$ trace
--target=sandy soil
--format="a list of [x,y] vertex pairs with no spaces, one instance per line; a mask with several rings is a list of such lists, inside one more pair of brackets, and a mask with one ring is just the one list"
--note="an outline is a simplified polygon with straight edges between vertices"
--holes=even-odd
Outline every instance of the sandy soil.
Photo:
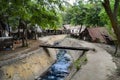
[[2,61],[16,57],[17,55],[24,54],[28,52],[32,51],[39,48],[39,46],[42,42],[39,40],[30,40],[28,41],[29,45],[28,47],[21,47],[21,43],[18,44],[14,44],[14,48],[16,48],[14,50],[2,51],[0,51],[0,61]]
[[117,56],[114,55],[115,49],[115,47],[113,46],[108,45],[104,44],[95,44],[98,46],[104,49],[112,55],[113,59],[113,60],[116,64],[117,68],[115,72],[113,73],[111,73],[113,74],[109,76],[108,79],[109,80],[120,80],[120,47],[117,52]]
[[113,63],[113,59],[112,57],[107,51],[102,48],[95,45],[96,44],[85,42],[86,41],[81,41],[79,42],[82,46],[86,47],[95,48],[96,50],[96,52],[90,51],[87,52],[87,57],[88,61],[86,65],[82,66],[82,69],[78,71],[76,75],[71,79],[74,80],[107,80],[108,76],[108,75],[112,75],[112,72],[114,72],[116,68],[116,66],[114,62]]
[[17,57],[17,56],[26,54],[31,51],[33,51],[41,47],[38,46],[41,44],[45,44],[45,43],[49,44],[53,44],[54,42],[62,39],[65,38],[66,35],[55,35],[53,36],[40,37],[39,40],[29,40],[28,42],[29,46],[27,47],[21,47],[22,44],[21,43],[17,44],[14,44],[14,50],[4,51],[0,51],[0,62],[2,62],[2,61],[11,59]]

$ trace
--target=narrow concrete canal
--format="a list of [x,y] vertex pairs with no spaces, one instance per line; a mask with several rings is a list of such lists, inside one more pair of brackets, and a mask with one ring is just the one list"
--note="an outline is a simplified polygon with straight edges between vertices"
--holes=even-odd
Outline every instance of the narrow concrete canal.
[[[107,51],[100,47],[99,47],[93,43],[91,43],[87,42],[74,39],[65,38],[67,39],[62,41],[64,42],[61,43],[61,45],[66,45],[71,44],[71,46],[77,46],[79,45],[85,47],[94,48],[96,49],[95,53],[94,51],[89,51],[85,54],[87,54],[87,58],[88,60],[87,64],[82,66],[80,70],[70,79],[73,80],[107,80],[108,76],[111,75],[112,75],[112,72],[113,74],[116,68],[116,64],[113,62],[112,57]],[[71,54],[73,58],[73,59],[78,58],[78,55],[76,55],[75,56],[74,51],[68,51],[73,53],[71,53]]]
[[68,76],[70,72],[69,69],[72,63],[71,58],[71,57],[67,52],[66,50],[59,50],[59,52],[57,54],[57,58],[56,62],[52,65],[51,66],[47,71],[48,72],[46,72],[42,75],[35,80],[64,80],[66,76],[67,77]]
[[[107,80],[108,75],[111,75],[114,71],[116,68],[116,66],[112,59],[112,56],[107,52],[103,49],[95,45],[96,44],[86,42],[71,38],[67,38],[66,35],[59,35],[55,36],[50,36],[41,38],[39,39],[45,43],[52,44],[55,42],[59,42],[61,44],[58,44],[63,46],[80,47],[84,47],[95,48],[97,52],[89,51],[86,53],[87,57],[87,61],[88,60],[86,64],[82,66],[80,70],[70,79],[73,80]],[[56,57],[59,50],[52,49],[48,49],[49,53],[50,54],[46,53],[47,52],[43,49],[41,48],[36,50],[35,50],[28,53],[29,54],[20,55],[18,56],[20,57],[16,60],[12,59],[11,62],[12,63],[6,63],[9,61],[0,61],[0,63],[4,63],[5,62],[5,65],[0,67],[0,80],[34,80],[40,78],[40,74],[41,75],[45,72],[51,67],[52,69],[52,66],[56,67],[55,61],[56,61],[58,57]],[[82,51],[66,50],[67,52],[71,57],[70,62],[72,61],[73,62],[78,59]],[[23,58],[19,58],[23,56],[27,56]],[[45,80],[50,80],[48,79],[42,79]],[[59,61],[56,62],[57,64]],[[69,66],[68,64],[67,68]],[[63,78],[62,78],[63,80],[65,79]],[[66,72],[67,74],[67,69]],[[53,80],[55,79],[50,79]]]

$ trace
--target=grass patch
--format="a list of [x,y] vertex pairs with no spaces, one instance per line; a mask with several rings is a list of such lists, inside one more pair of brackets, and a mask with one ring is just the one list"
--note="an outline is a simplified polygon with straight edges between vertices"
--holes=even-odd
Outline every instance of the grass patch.
[[77,71],[81,68],[81,66],[87,62],[87,58],[85,54],[83,56],[75,61],[73,62],[75,63],[73,63]]

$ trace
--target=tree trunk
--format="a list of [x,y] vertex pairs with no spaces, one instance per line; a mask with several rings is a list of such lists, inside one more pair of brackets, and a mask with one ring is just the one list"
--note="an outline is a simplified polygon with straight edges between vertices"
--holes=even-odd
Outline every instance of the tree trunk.
[[23,47],[27,47],[28,46],[27,39],[27,29],[23,29],[23,31],[22,36],[23,34],[22,39],[22,45]]
[[26,25],[25,34],[25,46],[27,47],[28,46],[27,35],[27,27]]
[[120,44],[120,35],[119,37],[120,33],[120,28],[118,22],[117,15],[118,11],[119,3],[120,0],[115,0],[114,9],[114,10],[113,12],[110,6],[110,1],[108,0],[104,0],[104,2],[102,3],[109,18],[111,22],[114,32],[115,33],[119,44]]
[[9,36],[11,36],[10,28],[9,21],[9,17],[7,17],[7,22],[9,30]]
[[19,40],[21,36],[20,35],[20,27],[21,23],[19,19],[19,21],[18,32],[19,33],[17,33]]
[[82,23],[79,31],[79,38],[80,40],[82,36],[80,36],[82,28]]
[[22,29],[23,30],[22,34],[18,33],[22,39],[22,46],[24,47],[28,46],[27,41],[27,26],[24,20],[23,22],[20,18],[18,30],[19,32],[20,30],[19,29]]
[[35,35],[34,33],[35,39],[36,41],[37,39],[37,31],[35,29]]
[[118,46],[118,44],[116,44],[115,49],[114,55],[117,56]]
[[25,47],[25,29],[23,29],[22,36],[22,47]]

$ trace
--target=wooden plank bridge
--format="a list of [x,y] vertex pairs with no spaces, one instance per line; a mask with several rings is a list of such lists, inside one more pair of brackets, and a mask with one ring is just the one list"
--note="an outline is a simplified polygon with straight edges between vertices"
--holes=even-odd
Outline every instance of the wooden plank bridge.
[[95,49],[94,48],[82,47],[72,47],[66,46],[54,45],[50,45],[46,44],[48,45],[40,45],[40,47],[47,48],[62,49],[75,50],[76,50],[89,51],[90,50],[95,51]]

